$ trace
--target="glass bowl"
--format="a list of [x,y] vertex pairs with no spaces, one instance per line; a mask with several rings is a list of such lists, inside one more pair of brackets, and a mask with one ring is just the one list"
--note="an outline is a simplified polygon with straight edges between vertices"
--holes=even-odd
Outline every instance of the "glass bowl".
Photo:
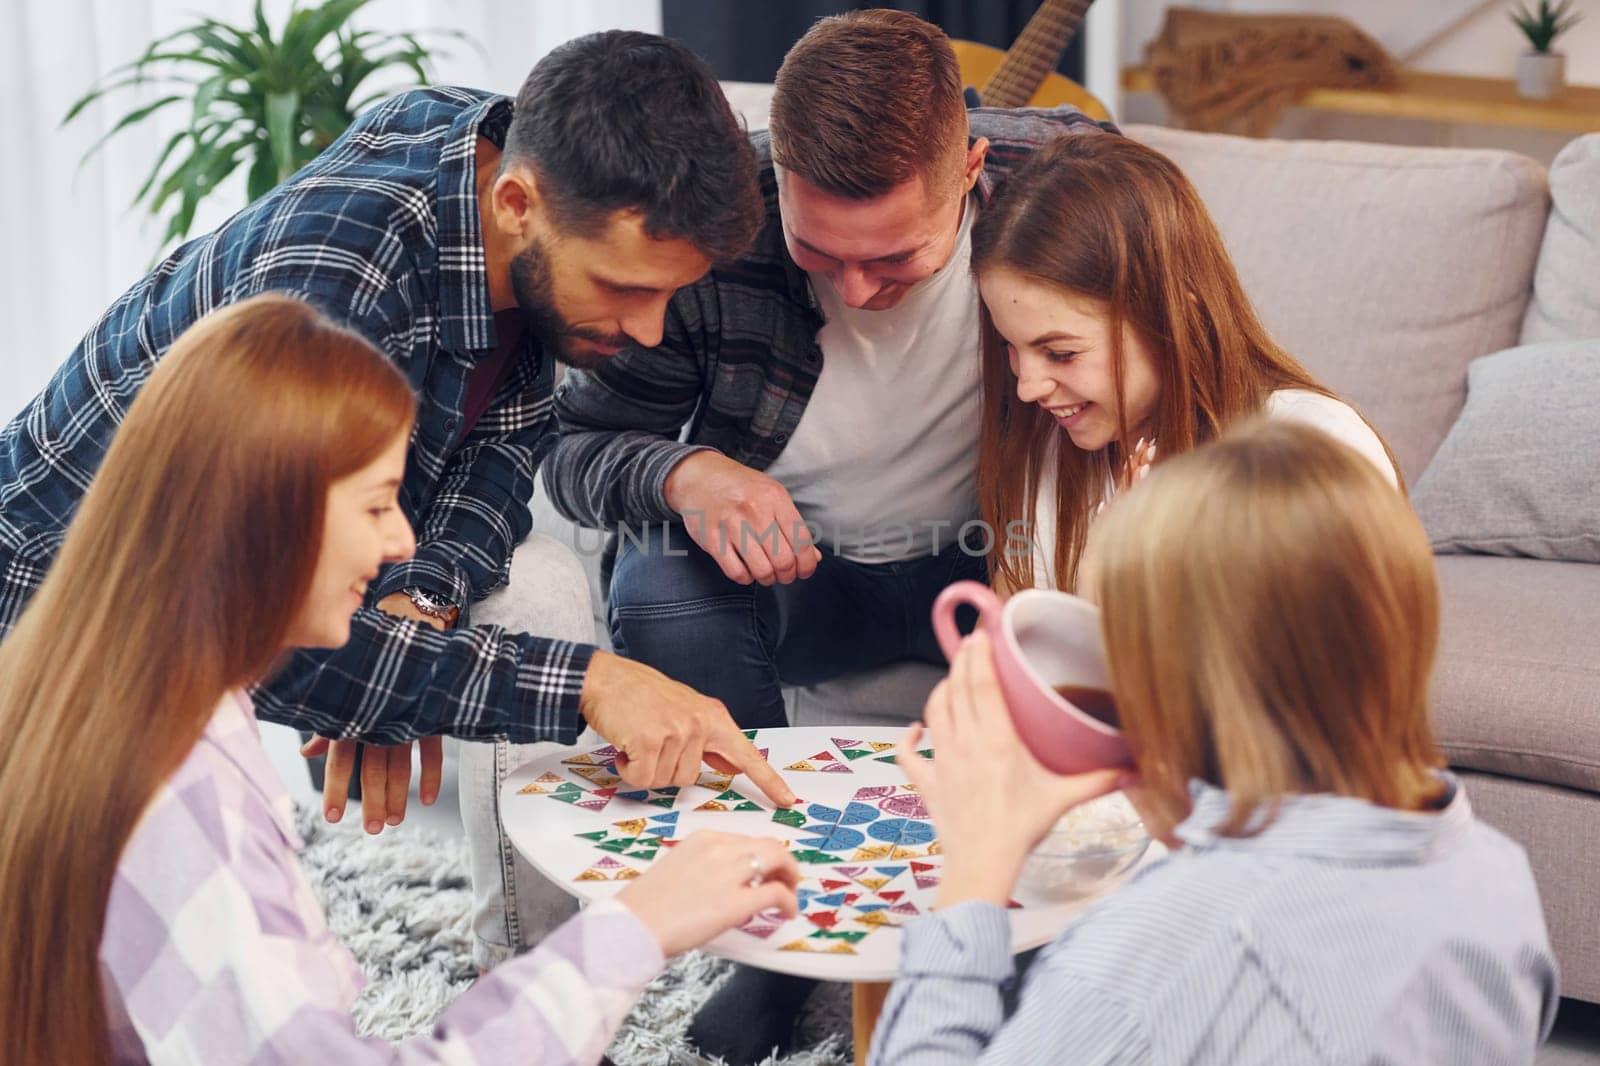
[[1133,866],[1146,852],[1151,840],[1134,807],[1120,791],[1081,805],[1068,812],[1040,841],[1025,860],[1017,883],[1035,895],[1050,900],[1067,899],[1092,893]]

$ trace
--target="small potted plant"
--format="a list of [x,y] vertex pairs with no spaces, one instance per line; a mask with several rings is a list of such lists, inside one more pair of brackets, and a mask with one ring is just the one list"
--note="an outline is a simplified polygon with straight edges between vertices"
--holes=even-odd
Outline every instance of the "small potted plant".
[[1511,18],[1530,43],[1530,51],[1519,56],[1516,70],[1518,94],[1531,99],[1550,99],[1560,92],[1564,83],[1565,55],[1551,50],[1554,42],[1582,18],[1573,8],[1574,0],[1538,0],[1536,7],[1531,8],[1524,4],[1514,9]]
[[[62,123],[72,122],[101,97],[131,87],[160,86],[160,96],[127,112],[85,153],[92,156],[108,138],[148,120],[155,113],[175,104],[189,115],[188,125],[168,138],[134,199],[155,215],[171,209],[162,245],[187,237],[199,202],[214,192],[239,166],[247,167],[246,200],[253,201],[293,173],[344,132],[360,111],[395,91],[395,85],[373,90],[372,76],[398,71],[404,82],[428,85],[427,66],[437,53],[423,44],[418,33],[354,29],[350,20],[371,0],[319,0],[310,8],[292,0],[283,24],[275,31],[267,21],[262,0],[254,0],[253,17],[235,26],[201,14],[193,23],[152,42],[140,56],[110,72],[71,107]],[[433,35],[466,41],[458,31],[432,30]]]

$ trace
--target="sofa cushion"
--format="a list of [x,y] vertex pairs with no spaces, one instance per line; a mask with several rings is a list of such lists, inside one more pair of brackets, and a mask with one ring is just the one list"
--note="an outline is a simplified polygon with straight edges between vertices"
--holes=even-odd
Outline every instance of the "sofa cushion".
[[1530,345],[1482,358],[1470,364],[1467,404],[1414,490],[1413,501],[1437,552],[1475,552],[1600,564],[1600,490],[1594,478],[1600,467],[1600,437],[1593,432],[1594,412],[1600,409],[1600,341]]
[[1596,655],[1596,632],[1600,630],[1600,565],[1480,556],[1442,556],[1437,559],[1441,596],[1441,640],[1432,698],[1437,739],[1452,765],[1600,793],[1600,659]]
[[1557,156],[1548,175],[1552,204],[1534,274],[1534,292],[1523,324],[1522,343],[1600,337],[1600,245],[1600,132],[1573,139]]
[[1315,375],[1365,413],[1390,443],[1408,480],[1415,481],[1444,437],[1464,400],[1468,361],[1517,343],[1547,214],[1545,171],[1526,157],[1503,151],[1403,147],[1337,142],[1257,140],[1147,126],[1129,126],[1124,132],[1172,157],[1197,187],[1223,234],[1245,286],[1270,332]]

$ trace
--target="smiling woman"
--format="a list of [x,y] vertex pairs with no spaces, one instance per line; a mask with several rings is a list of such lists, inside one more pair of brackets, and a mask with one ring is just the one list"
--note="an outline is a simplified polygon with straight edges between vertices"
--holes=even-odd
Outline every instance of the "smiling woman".
[[1267,333],[1247,298],[1220,236],[1193,186],[1172,161],[1154,150],[1123,137],[1064,137],[1046,146],[1017,171],[974,227],[972,261],[984,303],[978,494],[983,518],[995,529],[1030,521],[1032,551],[1017,551],[1009,540],[990,553],[990,576],[1005,588],[1051,587],[1073,591],[1090,523],[1115,495],[1158,461],[1184,454],[1253,412],[1315,425],[1365,455],[1391,483],[1398,484],[1397,468],[1385,443],[1359,413],[1323,386]]
[[383,560],[410,552],[410,530],[394,508],[394,456],[403,453],[415,403],[405,379],[366,341],[291,298],[264,295],[213,313],[176,341],[131,405],[45,580],[0,650],[0,728],[10,740],[0,752],[0,795],[37,798],[0,805],[0,936],[15,963],[0,969],[0,1043],[17,1062],[102,1062],[112,1045],[99,949],[106,928],[105,963],[115,975],[121,950],[113,886],[122,853],[153,796],[196,745],[225,694],[262,678],[295,642],[342,643],[355,608],[353,588]]

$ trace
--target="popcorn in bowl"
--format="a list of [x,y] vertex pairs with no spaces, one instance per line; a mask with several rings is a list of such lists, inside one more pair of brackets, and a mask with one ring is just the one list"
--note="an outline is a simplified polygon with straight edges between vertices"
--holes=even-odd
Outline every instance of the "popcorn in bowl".
[[1134,807],[1120,791],[1081,805],[1066,813],[1044,837],[1025,860],[1019,878],[1019,885],[1038,895],[1053,899],[1063,899],[1090,893],[1135,864],[1148,847],[1150,839]]

